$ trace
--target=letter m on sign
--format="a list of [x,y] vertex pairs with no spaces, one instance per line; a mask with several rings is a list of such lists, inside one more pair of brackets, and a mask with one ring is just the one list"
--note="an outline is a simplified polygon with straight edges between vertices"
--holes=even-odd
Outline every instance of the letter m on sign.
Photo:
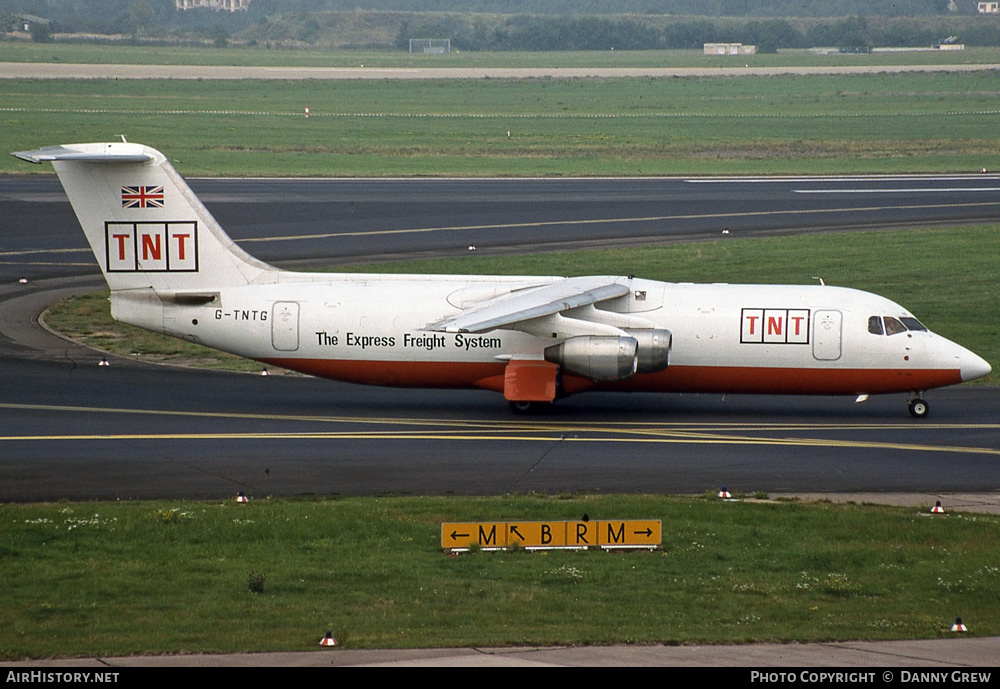
[[[492,524],[488,525],[479,525],[479,544],[484,547],[493,547],[497,545],[497,531],[496,524]],[[485,526],[490,526],[490,530],[486,531]]]
[[197,221],[181,221],[177,222],[105,222],[106,264],[108,272],[198,272],[198,246]]

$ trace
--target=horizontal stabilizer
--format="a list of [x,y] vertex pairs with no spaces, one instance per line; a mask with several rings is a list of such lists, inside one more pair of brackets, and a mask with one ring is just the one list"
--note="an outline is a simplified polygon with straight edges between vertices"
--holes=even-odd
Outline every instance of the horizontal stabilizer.
[[136,144],[120,143],[108,143],[104,144],[90,144],[77,147],[52,146],[30,151],[14,152],[14,156],[25,161],[37,164],[54,161],[66,161],[100,163],[125,163],[129,162],[140,163],[150,161],[154,159],[144,146]]

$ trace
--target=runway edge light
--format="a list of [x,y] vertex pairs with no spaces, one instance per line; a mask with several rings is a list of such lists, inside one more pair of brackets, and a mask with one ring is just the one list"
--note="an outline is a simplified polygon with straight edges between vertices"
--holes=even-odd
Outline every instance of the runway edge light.
[[320,642],[320,646],[325,646],[332,647],[338,645],[337,640],[333,637],[332,632],[328,629],[324,638]]
[[942,506],[940,501],[938,500],[935,505],[931,510],[931,513],[936,514],[945,514],[945,510]]
[[725,486],[722,486],[718,492],[717,497],[723,499],[727,500],[732,499],[731,493],[727,490]]
[[248,504],[248,499],[244,491],[240,490],[236,498],[236,502],[239,504]]
[[967,628],[962,622],[961,617],[957,617],[955,623],[951,627],[951,632],[968,632]]

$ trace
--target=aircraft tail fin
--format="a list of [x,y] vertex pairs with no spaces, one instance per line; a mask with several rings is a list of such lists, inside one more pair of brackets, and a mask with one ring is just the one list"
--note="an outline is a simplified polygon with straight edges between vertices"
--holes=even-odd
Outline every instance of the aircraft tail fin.
[[66,145],[14,153],[16,157],[35,163],[52,162],[113,294],[133,290],[152,291],[161,297],[172,294],[189,294],[265,281],[277,270],[254,258],[235,245],[162,153],[146,146],[122,142]]

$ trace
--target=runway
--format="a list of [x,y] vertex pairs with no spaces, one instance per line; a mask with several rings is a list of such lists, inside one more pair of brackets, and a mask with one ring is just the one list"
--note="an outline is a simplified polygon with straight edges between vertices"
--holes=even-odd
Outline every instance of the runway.
[[593,395],[567,399],[545,416],[526,419],[509,415],[501,399],[492,393],[370,389],[305,378],[211,373],[117,364],[99,368],[94,361],[28,362],[14,359],[2,371],[0,499],[19,501],[67,499],[220,498],[244,490],[253,497],[265,496],[651,492],[702,493],[724,485],[741,492],[947,491],[996,490],[1000,443],[997,396],[994,389],[943,390],[934,396],[934,421],[921,422],[904,417],[901,396],[855,406],[851,400],[661,395]]
[[[324,266],[339,262],[467,254],[471,245],[481,254],[556,250],[852,230],[994,222],[1000,210],[1000,174],[781,178],[471,179],[193,179],[188,182],[227,231],[245,250],[266,261]],[[33,280],[62,275],[97,274],[97,266],[57,179],[49,174],[29,177],[0,177],[0,204],[4,211],[0,249],[0,285],[25,277]]]
[[477,79],[660,78],[686,78],[797,75],[889,74],[913,72],[958,72],[1000,69],[999,64],[857,65],[745,67],[726,66],[704,67],[561,67],[495,68],[487,67],[451,68],[429,67],[304,67],[282,66],[181,65],[29,63],[0,62],[0,78],[17,79],[198,79],[231,80],[259,79],[272,80],[357,80]]
[[[224,374],[151,366],[123,359],[98,368],[99,355],[55,339],[30,323],[57,288],[71,291],[99,284],[96,266],[56,181],[50,177],[0,180],[0,198],[5,214],[0,247],[0,328],[4,361],[0,371],[0,500],[220,498],[244,489],[253,496],[606,492],[702,493],[726,485],[732,492],[976,492],[1000,490],[1000,395],[990,387],[946,389],[928,395],[933,415],[924,421],[909,418],[902,395],[857,404],[846,398],[590,394],[563,400],[546,415],[527,419],[510,416],[502,399],[493,393],[365,388],[300,377]],[[490,180],[192,180],[192,186],[239,244],[264,260],[298,264],[408,255],[464,254],[474,244],[479,252],[529,251],[711,238],[822,231],[952,222],[989,222],[997,216],[999,179],[991,174],[960,177],[784,179]]]

